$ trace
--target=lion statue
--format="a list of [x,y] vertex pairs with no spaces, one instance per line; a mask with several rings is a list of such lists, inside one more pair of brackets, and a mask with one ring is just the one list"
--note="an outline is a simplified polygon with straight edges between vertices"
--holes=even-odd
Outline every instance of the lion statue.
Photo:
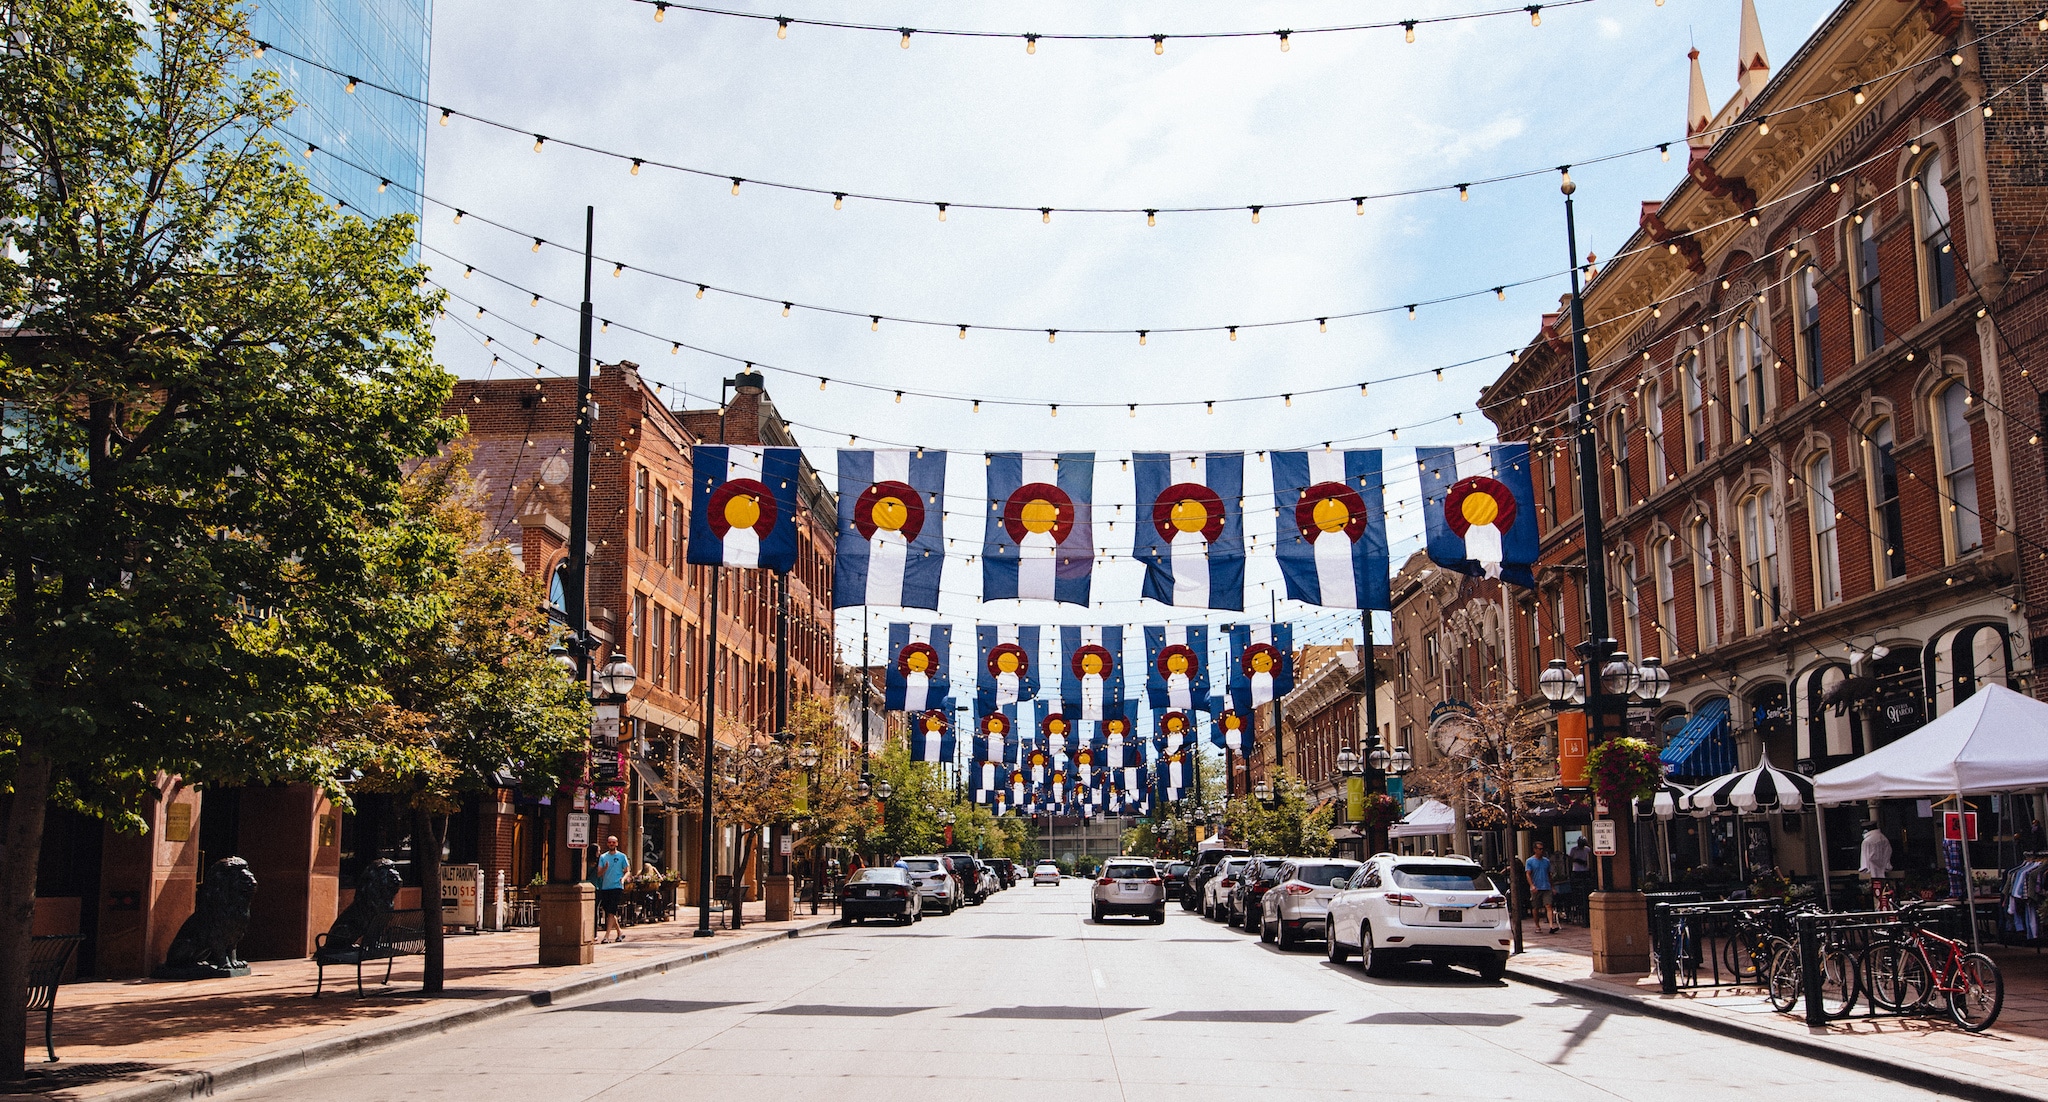
[[359,879],[353,900],[329,928],[322,951],[331,953],[353,948],[373,948],[381,943],[394,901],[402,885],[402,875],[390,859],[378,859],[364,869]]
[[247,966],[235,953],[248,928],[257,880],[242,857],[226,857],[212,863],[197,890],[194,912],[185,920],[171,944],[158,975],[165,978],[208,978],[247,974]]

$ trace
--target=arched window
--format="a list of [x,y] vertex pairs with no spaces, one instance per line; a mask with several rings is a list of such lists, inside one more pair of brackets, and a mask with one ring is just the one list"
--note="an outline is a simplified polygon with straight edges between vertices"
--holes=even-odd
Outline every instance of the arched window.
[[1673,562],[1675,554],[1675,540],[1667,535],[1656,542],[1651,552],[1656,605],[1657,651],[1659,655],[1670,657],[1676,650],[1676,600],[1673,572]]
[[1940,460],[1942,503],[1949,519],[1946,531],[1950,561],[1977,550],[1982,544],[1982,529],[1978,512],[1977,480],[1975,476],[1973,437],[1968,417],[1970,393],[1965,382],[1957,381],[1941,390],[1935,400],[1939,433],[1937,455]]
[[1642,412],[1646,442],[1647,493],[1655,494],[1667,480],[1665,464],[1661,381],[1652,380],[1645,389],[1642,404]]
[[1854,213],[1847,231],[1853,297],[1852,310],[1857,316],[1858,323],[1854,328],[1858,338],[1857,353],[1859,359],[1882,347],[1886,340],[1883,318],[1877,231],[1878,211],[1874,205]]
[[1834,471],[1831,454],[1823,451],[1808,463],[1806,478],[1809,508],[1809,528],[1811,532],[1815,606],[1822,609],[1838,603],[1842,600],[1837,535],[1837,519],[1833,487]]
[[1741,508],[1744,601],[1746,627],[1752,633],[1766,629],[1776,621],[1779,605],[1779,593],[1777,579],[1777,536],[1773,511],[1773,495],[1769,489],[1761,489],[1744,499]]
[[1809,392],[1821,389],[1825,382],[1825,376],[1820,318],[1820,282],[1818,270],[1810,257],[1806,257],[1795,274],[1793,286],[1799,335],[1796,348],[1799,359],[1799,377],[1803,388]]
[[1732,413],[1737,430],[1746,436],[1760,430],[1765,418],[1765,361],[1759,312],[1753,305],[1741,310],[1729,338],[1729,367],[1728,378]]
[[1714,537],[1711,521],[1701,516],[1692,525],[1690,554],[1693,560],[1695,595],[1696,645],[1703,650],[1716,645],[1718,641],[1718,603],[1716,599],[1716,574],[1714,564]]
[[1705,367],[1700,348],[1696,346],[1680,354],[1677,363],[1677,368],[1682,378],[1682,390],[1684,406],[1684,423],[1689,467],[1704,462],[1707,456],[1708,434],[1703,377]]
[[1881,582],[1904,578],[1906,570],[1903,514],[1900,499],[1899,474],[1894,456],[1895,436],[1892,422],[1889,418],[1878,421],[1867,433],[1869,455],[1866,466],[1873,521],[1871,527],[1875,545],[1876,575]]
[[1623,512],[1633,504],[1634,498],[1630,482],[1628,437],[1629,437],[1627,409],[1618,409],[1610,416],[1609,429],[1616,514]]
[[634,495],[634,536],[635,546],[644,550],[648,548],[650,519],[648,510],[650,494],[650,473],[645,467],[637,468]]
[[1640,657],[1643,653],[1639,599],[1640,581],[1633,554],[1625,554],[1620,557],[1620,581],[1623,627],[1623,644],[1629,654]]
[[1954,300],[1956,294],[1956,270],[1950,228],[1950,212],[1948,195],[1942,180],[1946,161],[1938,148],[1924,159],[1915,180],[1917,194],[1915,216],[1920,263],[1928,314]]

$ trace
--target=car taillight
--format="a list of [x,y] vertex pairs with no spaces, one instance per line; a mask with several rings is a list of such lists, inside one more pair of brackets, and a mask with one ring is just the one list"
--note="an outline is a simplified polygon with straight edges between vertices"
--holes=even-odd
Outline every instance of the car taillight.
[[1221,883],[1222,887],[1228,888],[1236,886],[1236,880],[1229,878],[1224,878]]
[[1164,882],[1160,877],[1155,877],[1147,880],[1146,883],[1154,885],[1160,885]]
[[902,887],[893,887],[888,890],[888,894],[894,898],[906,898],[909,894],[909,889]]
[[1291,894],[1312,894],[1315,889],[1311,886],[1299,883],[1291,883],[1286,886],[1284,890]]
[[1388,893],[1385,897],[1388,901],[1402,907],[1418,907],[1422,906],[1419,900],[1411,894],[1401,893]]
[[1111,885],[1115,882],[1112,878],[1106,877],[1098,878],[1096,882],[1099,885],[1106,886]]
[[1507,902],[1504,896],[1494,895],[1488,897],[1477,906],[1481,909],[1497,909],[1504,908]]

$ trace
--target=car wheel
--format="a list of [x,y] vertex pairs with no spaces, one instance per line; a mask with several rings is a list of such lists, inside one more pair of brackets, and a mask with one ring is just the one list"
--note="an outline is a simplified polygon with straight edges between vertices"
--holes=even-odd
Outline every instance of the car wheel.
[[1339,942],[1334,932],[1334,923],[1328,923],[1326,927],[1326,957],[1331,964],[1342,964],[1349,958],[1349,950]]
[[1104,913],[1100,905],[1098,904],[1091,907],[1091,920],[1096,923],[1101,923],[1104,917]]
[[908,915],[904,915],[897,920],[897,924],[901,926],[909,926],[915,921],[913,917]]
[[1477,966],[1478,973],[1482,979],[1491,982],[1499,982],[1504,978],[1507,963],[1506,959],[1498,956],[1491,956],[1480,961]]
[[1153,924],[1158,925],[1164,924],[1166,920],[1166,909],[1163,904],[1153,912],[1150,917]]
[[1298,943],[1297,934],[1289,929],[1284,923],[1276,923],[1276,936],[1275,940],[1278,948],[1283,951],[1290,951],[1296,948]]
[[1259,924],[1259,929],[1260,939],[1262,943],[1272,943],[1275,939],[1276,935],[1272,924],[1262,919]]
[[1360,942],[1360,951],[1361,967],[1367,976],[1380,978],[1388,975],[1388,961],[1384,955],[1375,951],[1374,938],[1369,923],[1361,927]]

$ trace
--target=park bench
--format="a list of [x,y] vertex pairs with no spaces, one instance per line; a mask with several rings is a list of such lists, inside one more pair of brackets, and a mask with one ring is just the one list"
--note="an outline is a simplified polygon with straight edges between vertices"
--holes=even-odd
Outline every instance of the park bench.
[[363,964],[383,960],[386,964],[386,974],[381,983],[388,985],[395,960],[400,957],[422,955],[425,947],[425,931],[418,923],[419,912],[392,912],[394,921],[402,913],[414,916],[413,925],[399,925],[395,921],[386,924],[381,933],[368,940],[368,944],[356,944],[329,950],[327,943],[328,934],[317,935],[314,957],[317,969],[315,998],[319,997],[324,989],[324,969],[329,966],[354,966],[359,996],[364,993]]
[[62,982],[65,969],[72,955],[84,940],[83,934],[45,935],[32,937],[28,964],[26,1008],[29,1012],[42,1011],[45,1018],[45,1040],[49,1063],[57,1061],[52,1038],[54,1012],[57,992]]

